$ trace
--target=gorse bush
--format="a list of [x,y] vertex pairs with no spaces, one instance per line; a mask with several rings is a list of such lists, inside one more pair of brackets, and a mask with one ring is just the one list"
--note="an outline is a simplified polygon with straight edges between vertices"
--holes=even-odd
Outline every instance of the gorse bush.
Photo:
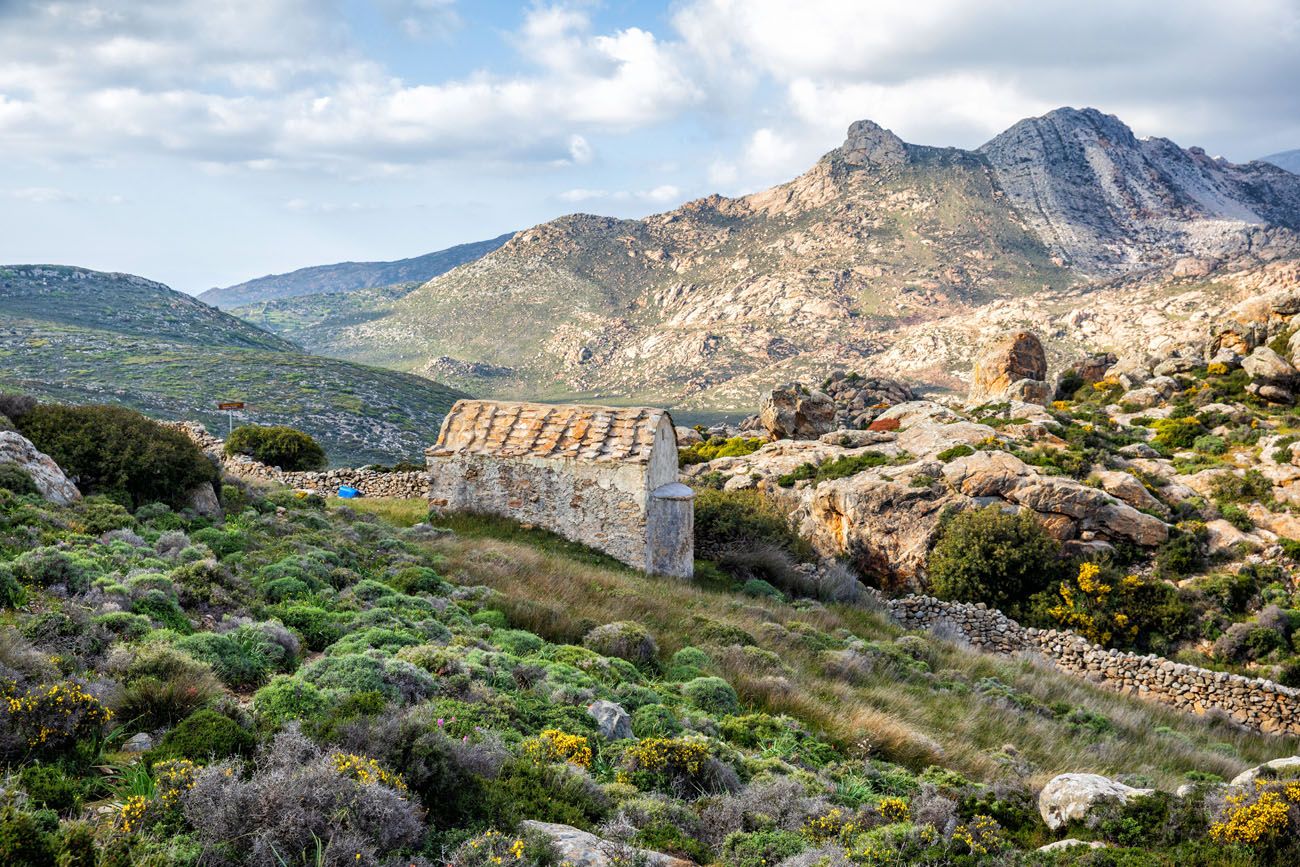
[[225,442],[225,453],[229,455],[245,455],[265,465],[281,468],[286,471],[306,471],[323,469],[328,465],[324,450],[309,434],[287,426],[268,426],[246,425],[235,429]]
[[983,602],[1015,616],[1022,610],[1029,597],[1050,587],[1061,574],[1062,564],[1059,545],[1044,530],[1031,512],[1006,513],[994,505],[983,509],[961,512],[950,518],[939,533],[928,562],[928,579],[935,595],[944,599],[974,603]]
[[723,491],[706,489],[697,491],[694,507],[695,550],[698,558],[716,560],[730,551],[749,549],[763,545],[775,547],[800,558],[810,556],[810,546],[791,528],[787,512],[774,501],[756,491]]
[[[15,464],[3,463],[0,467],[0,489],[4,489],[19,495],[39,495],[40,491],[35,482],[27,471]],[[1,426],[0,430],[5,430]]]
[[17,419],[21,432],[74,479],[84,495],[100,494],[132,509],[151,502],[163,502],[178,508],[185,506],[188,492],[202,483],[214,483],[220,479],[216,467],[185,434],[162,425],[126,408],[111,406],[69,406],[42,403]]

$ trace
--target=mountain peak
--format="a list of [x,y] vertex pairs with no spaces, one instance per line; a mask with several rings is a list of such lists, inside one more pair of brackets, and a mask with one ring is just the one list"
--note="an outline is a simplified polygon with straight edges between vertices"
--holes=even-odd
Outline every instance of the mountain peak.
[[848,129],[845,141],[839,150],[844,161],[852,165],[886,167],[905,164],[908,159],[906,145],[897,135],[872,121],[863,119],[855,122]]

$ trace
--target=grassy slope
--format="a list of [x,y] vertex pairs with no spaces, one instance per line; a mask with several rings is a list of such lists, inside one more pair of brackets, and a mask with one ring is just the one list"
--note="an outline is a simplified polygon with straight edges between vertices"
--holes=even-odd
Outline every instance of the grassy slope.
[[162,419],[197,419],[220,431],[227,421],[215,408],[218,401],[237,400],[249,405],[242,419],[267,424],[293,424],[317,436],[336,465],[386,461],[415,456],[435,437],[441,417],[461,393],[428,379],[305,354],[289,343],[160,285],[129,276],[41,266],[45,278],[12,269],[0,270],[0,389],[27,391],[45,399],[77,403],[120,403]]
[[[778,654],[789,671],[782,680],[750,665],[740,653],[722,658],[725,674],[748,703],[810,721],[845,746],[857,745],[914,769],[937,763],[988,781],[1024,761],[1024,774],[1040,784],[1057,773],[1076,771],[1148,775],[1166,788],[1178,785],[1189,770],[1200,770],[1230,777],[1248,765],[1296,751],[1297,741],[1247,733],[1098,688],[1028,658],[1001,658],[938,641],[933,677],[900,677],[896,671],[880,670],[852,685],[827,672],[814,639],[800,635],[809,626],[826,633],[886,641],[902,633],[880,613],[849,606],[800,607],[644,576],[568,545],[482,523],[463,520],[455,524],[459,536],[430,544],[446,559],[446,572],[454,581],[491,586],[500,593],[513,624],[556,641],[576,641],[594,624],[633,619],[650,627],[666,654],[700,640],[701,618],[745,630],[762,647]],[[1106,717],[1116,728],[1110,735],[1090,738],[1060,719],[1023,710],[969,687],[984,678],[995,678],[1045,704],[1061,701]],[[361,500],[352,506],[407,526],[425,518],[423,501]]]

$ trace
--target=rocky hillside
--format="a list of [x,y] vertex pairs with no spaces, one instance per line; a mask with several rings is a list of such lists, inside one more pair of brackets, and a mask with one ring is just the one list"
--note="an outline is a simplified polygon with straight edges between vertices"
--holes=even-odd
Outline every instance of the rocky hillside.
[[[1049,320],[1055,351],[1067,356],[1085,344],[1118,352],[1182,339],[1190,316],[1225,308],[1262,283],[1295,278],[1277,265],[1300,254],[1300,179],[1265,162],[1235,166],[1163,140],[1138,140],[1119,120],[1092,110],[1063,109],[1020,123],[976,151],[912,145],[867,120],[853,124],[845,141],[798,179],[741,199],[710,197],[638,221],[573,214],[519,233],[500,249],[390,302],[368,301],[362,317],[335,316],[293,333],[315,351],[417,372],[489,394],[654,402],[694,410],[743,411],[776,382],[840,367],[908,378],[931,388],[964,389],[972,352],[984,332],[1006,328],[1010,319]],[[1138,322],[1144,339],[1129,339]]]
[[463,244],[413,258],[384,262],[348,262],[303,268],[289,273],[265,276],[227,287],[210,289],[200,295],[200,300],[219,308],[225,309],[253,303],[320,293],[352,292],[357,290],[414,281],[423,282],[498,249],[514,234],[507,233],[489,240]]
[[435,436],[443,414],[461,393],[425,378],[306,354],[293,345],[160,284],[139,278],[66,266],[7,266],[0,271],[0,390],[28,392],[45,399],[76,403],[118,403],[163,419],[198,419],[223,430],[227,419],[215,409],[218,401],[243,401],[248,405],[242,420],[299,427],[319,438],[335,464],[391,463],[417,454]]
[[1271,155],[1263,158],[1264,162],[1271,163],[1295,174],[1300,174],[1300,148]]

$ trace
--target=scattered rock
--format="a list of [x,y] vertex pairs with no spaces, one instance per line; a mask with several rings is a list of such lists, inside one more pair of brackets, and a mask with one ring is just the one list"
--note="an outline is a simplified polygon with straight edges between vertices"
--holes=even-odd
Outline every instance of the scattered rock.
[[987,344],[975,362],[969,400],[973,404],[1004,397],[1011,386],[1025,379],[1045,382],[1047,371],[1046,356],[1041,341],[1033,332],[1021,331],[1005,335]]
[[686,447],[705,441],[701,433],[693,428],[681,426],[676,426],[675,431],[678,447]]
[[123,744],[123,751],[133,753],[142,753],[151,749],[154,744],[152,737],[148,733],[141,732],[134,735]]
[[58,505],[69,505],[81,498],[81,494],[54,460],[37,449],[33,443],[15,431],[0,431],[0,463],[12,463],[24,470],[32,479],[43,498]]
[[1300,776],[1300,755],[1275,759],[1242,772],[1231,780],[1230,786],[1248,788],[1252,786],[1257,778],[1267,778],[1283,774],[1290,776]]
[[791,383],[774,388],[763,400],[759,414],[759,419],[763,427],[773,439],[815,439],[833,429],[836,412],[834,401],[824,392],[810,390],[799,383]]
[[1254,349],[1242,362],[1242,367],[1251,377],[1253,381],[1288,389],[1294,385],[1300,375],[1292,364],[1266,345]]
[[621,845],[601,838],[568,825],[526,820],[520,823],[520,830],[538,832],[550,838],[559,856],[559,860],[574,867],[614,867],[626,863],[644,864],[648,867],[694,867],[694,862],[661,853]]
[[1106,847],[1108,845],[1103,841],[1086,841],[1073,838],[1066,838],[1039,847],[1038,851],[1046,852],[1055,851],[1071,848],[1077,846],[1082,846],[1093,849]]
[[619,740],[633,737],[631,718],[627,711],[620,705],[614,702],[601,699],[588,706],[587,712],[596,722],[600,733],[607,741]]
[[1151,794],[1154,790],[1134,788],[1100,775],[1080,773],[1068,773],[1056,776],[1046,784],[1040,793],[1038,802],[1040,814],[1050,829],[1059,830],[1072,821],[1085,819],[1089,811],[1099,800],[1113,798],[1125,803],[1131,798]]
[[192,489],[187,495],[187,507],[202,517],[213,519],[219,518],[224,514],[212,482],[205,482]]

